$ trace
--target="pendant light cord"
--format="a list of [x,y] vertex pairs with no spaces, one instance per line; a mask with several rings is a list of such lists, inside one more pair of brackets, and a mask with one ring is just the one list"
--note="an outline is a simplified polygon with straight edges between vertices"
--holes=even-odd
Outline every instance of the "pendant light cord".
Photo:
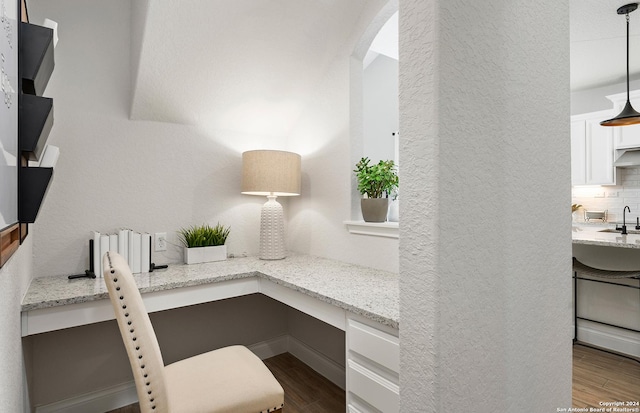
[[618,15],[625,15],[626,19],[626,78],[627,100],[625,106],[619,114],[613,118],[600,122],[600,125],[605,126],[624,126],[640,124],[640,113],[633,108],[630,101],[630,63],[629,59],[630,49],[630,18],[629,14],[638,8],[638,3],[630,3],[620,7],[616,10]]
[[626,27],[627,31],[626,40],[626,71],[627,77],[626,81],[627,85],[627,101],[629,101],[630,86],[629,75],[629,35],[630,37],[629,28],[629,14],[627,11],[626,16]]

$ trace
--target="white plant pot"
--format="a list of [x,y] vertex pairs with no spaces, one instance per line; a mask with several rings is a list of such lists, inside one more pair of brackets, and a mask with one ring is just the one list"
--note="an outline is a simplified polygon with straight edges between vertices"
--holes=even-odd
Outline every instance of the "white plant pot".
[[394,199],[396,200],[391,200],[389,203],[389,208],[387,217],[387,221],[390,222],[399,222],[399,199]]
[[198,247],[190,248],[184,247],[184,260],[186,264],[194,264],[206,262],[221,261],[227,259],[227,248],[225,244],[220,246]]

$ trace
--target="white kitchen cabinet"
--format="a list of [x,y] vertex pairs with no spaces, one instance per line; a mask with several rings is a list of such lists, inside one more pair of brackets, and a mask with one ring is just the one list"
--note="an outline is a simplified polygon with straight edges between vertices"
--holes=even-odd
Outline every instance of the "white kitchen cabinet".
[[586,184],[586,145],[585,136],[586,122],[583,120],[571,120],[571,171],[572,185],[582,185]]
[[608,110],[573,116],[571,118],[571,157],[572,185],[615,185],[615,168],[613,164],[615,154],[614,143],[614,130],[620,128],[600,126],[599,122],[613,116],[612,111]]
[[347,319],[346,350],[347,413],[395,413],[399,411],[399,345],[398,330],[386,327],[354,315],[350,315]]
[[[614,145],[615,149],[634,148],[640,147],[640,125],[628,125],[630,126],[618,127],[612,127],[614,138]],[[626,92],[608,96],[606,97],[613,102],[613,111],[610,117],[612,117],[619,113],[625,106],[627,98]],[[629,93],[629,98],[632,105],[636,110],[640,110],[640,90],[636,90]]]

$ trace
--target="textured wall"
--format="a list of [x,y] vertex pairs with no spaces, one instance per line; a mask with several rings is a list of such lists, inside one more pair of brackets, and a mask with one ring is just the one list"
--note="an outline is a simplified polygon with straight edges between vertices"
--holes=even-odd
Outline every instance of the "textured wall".
[[569,2],[537,3],[510,0],[485,2],[404,0],[400,2],[400,101],[401,159],[404,177],[400,247],[401,309],[401,408],[408,412],[474,411],[479,412],[533,411],[548,412],[571,404],[571,239],[567,206],[570,202],[569,94]]
[[23,385],[23,368],[21,336],[20,304],[31,279],[32,265],[32,242],[33,236],[30,235],[18,250],[0,270],[0,372],[0,410],[8,412],[21,412],[23,408],[23,394],[26,390]]
[[[292,129],[291,136],[261,136],[238,130],[224,130],[209,119],[202,119],[207,127],[170,123],[128,120],[132,89],[131,69],[139,63],[130,55],[144,49],[140,44],[140,33],[144,3],[132,9],[129,1],[98,2],[50,1],[33,0],[29,3],[32,22],[48,17],[59,22],[60,40],[56,49],[56,67],[46,92],[55,101],[55,123],[48,142],[60,147],[61,154],[52,183],[37,220],[38,233],[34,243],[35,277],[83,272],[88,266],[88,237],[91,230],[110,232],[122,226],[146,232],[167,232],[170,242],[176,243],[175,231],[181,227],[203,222],[228,224],[232,229],[228,242],[229,253],[257,255],[259,235],[259,210],[265,199],[240,194],[241,150],[263,148],[294,150],[302,154],[303,184],[301,197],[283,200],[290,249],[395,271],[398,265],[397,240],[349,235],[342,222],[351,218],[353,168],[350,155],[349,120],[349,56],[357,39],[382,2],[367,2],[365,6],[344,5],[357,17],[338,50],[327,51],[324,44],[309,42],[309,53],[321,53],[328,62],[321,77],[303,81],[313,85],[304,96],[304,107],[289,122]],[[231,56],[221,55],[213,60],[239,76],[257,70],[251,56],[236,53]],[[228,80],[227,88],[239,87],[249,102],[263,89],[251,90],[250,85],[263,80],[248,75],[241,88],[237,80]],[[182,262],[181,250],[170,243],[168,252],[154,255],[154,263]],[[215,42],[224,45],[224,50],[246,50],[236,37],[218,37]],[[241,18],[243,12],[234,13],[230,5],[224,5],[224,12],[231,18]],[[165,82],[179,82],[189,72],[167,76]],[[281,37],[288,28],[275,25],[271,28]],[[262,68],[266,77],[274,67],[266,64]],[[290,99],[297,99],[298,91],[292,86]],[[194,61],[182,64],[185,69],[202,62]]]
[[[229,251],[235,254],[257,252],[260,198],[239,195],[241,156],[216,140],[224,138],[207,136],[193,126],[157,122],[129,121],[128,114],[130,95],[130,6],[128,1],[76,3],[62,0],[55,2],[30,2],[30,16],[34,22],[48,17],[59,22],[60,40],[56,49],[56,66],[45,94],[55,99],[55,119],[49,142],[60,147],[61,153],[54,177],[36,223],[38,230],[34,243],[35,263],[35,277],[83,272],[88,264],[88,237],[91,230],[106,232],[114,231],[123,226],[140,231],[168,233],[170,242],[176,243],[175,232],[178,228],[203,222],[215,223],[220,222],[233,227],[228,243]],[[171,244],[166,254],[153,256],[156,263],[182,261],[181,250]]]

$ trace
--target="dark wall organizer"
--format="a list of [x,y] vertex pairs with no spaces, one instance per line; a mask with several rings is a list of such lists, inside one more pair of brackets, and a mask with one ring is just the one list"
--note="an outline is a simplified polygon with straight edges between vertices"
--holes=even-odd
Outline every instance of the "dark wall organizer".
[[53,174],[53,168],[35,167],[29,167],[29,161],[39,161],[44,149],[53,124],[53,100],[42,96],[54,68],[54,58],[53,29],[22,22],[19,27],[19,54],[18,71],[21,79],[20,86],[18,116],[18,142],[20,150],[20,166],[18,176],[18,219],[21,227],[20,234],[21,241],[27,235],[28,223],[35,222],[40,206],[43,201]]

